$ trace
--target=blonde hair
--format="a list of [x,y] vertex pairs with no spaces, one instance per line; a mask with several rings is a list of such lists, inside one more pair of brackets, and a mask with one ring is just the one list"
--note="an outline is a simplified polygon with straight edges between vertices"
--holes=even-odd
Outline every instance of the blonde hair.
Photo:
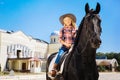
[[73,28],[76,29],[77,29],[76,23],[71,19],[72,21],[71,26],[75,27]]
[[[74,20],[70,17],[69,17],[71,20],[71,26],[75,29],[77,29],[76,22],[74,22]],[[67,15],[65,18],[68,17]],[[66,26],[65,23],[64,26]]]

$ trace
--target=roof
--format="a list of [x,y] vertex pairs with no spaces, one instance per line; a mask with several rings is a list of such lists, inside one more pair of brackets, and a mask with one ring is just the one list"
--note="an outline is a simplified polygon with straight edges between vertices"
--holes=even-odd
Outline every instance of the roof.
[[40,42],[44,43],[49,44],[49,43],[43,40],[36,38],[32,38]]
[[118,64],[117,60],[113,58],[114,59],[96,59],[96,64],[99,65],[103,65],[101,66],[105,65],[104,66],[110,65],[114,66],[118,66]]
[[55,31],[51,33],[51,36],[58,36],[59,35],[59,31]]
[[96,59],[107,59],[107,56],[96,56]]
[[45,41],[40,39],[31,37],[32,36],[27,36],[24,32],[20,31],[17,31],[15,32],[11,30],[12,31],[8,31],[6,30],[0,29],[0,32],[6,33],[14,35],[19,35],[17,36],[21,35],[25,38],[29,38],[27,39],[31,38],[38,41],[42,43],[44,43],[48,44],[49,43]]
[[8,33],[11,34],[9,33],[14,33],[14,31],[13,30],[9,31],[8,30],[0,29],[0,32]]
[[32,61],[40,61],[40,59],[38,58],[32,58],[28,60]]

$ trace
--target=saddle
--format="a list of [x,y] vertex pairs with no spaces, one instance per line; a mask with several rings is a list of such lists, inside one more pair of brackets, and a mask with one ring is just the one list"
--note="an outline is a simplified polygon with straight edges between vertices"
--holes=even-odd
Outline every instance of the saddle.
[[[61,66],[64,67],[61,65],[65,64],[63,63],[65,59],[70,53],[73,48],[73,44],[70,49],[67,51],[62,54],[64,55],[61,55],[60,61],[57,67],[57,71],[60,71],[61,67]],[[56,54],[56,56],[57,56],[57,55]]]

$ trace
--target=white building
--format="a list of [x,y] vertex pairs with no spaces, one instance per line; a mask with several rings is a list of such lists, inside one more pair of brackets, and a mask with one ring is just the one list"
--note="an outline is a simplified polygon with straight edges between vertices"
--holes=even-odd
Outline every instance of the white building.
[[6,70],[6,69],[9,70],[14,69],[12,70],[21,71],[27,71],[36,72],[40,72],[41,68],[41,58],[46,58],[47,53],[48,49],[48,43],[42,40],[33,38],[24,34],[22,31],[12,32],[10,31],[0,30],[0,63],[1,71]]
[[59,42],[59,35],[58,37],[59,33],[58,31],[55,31],[51,33],[50,37],[50,41],[48,53],[51,54],[57,52],[58,52],[58,51],[61,46],[61,44]]

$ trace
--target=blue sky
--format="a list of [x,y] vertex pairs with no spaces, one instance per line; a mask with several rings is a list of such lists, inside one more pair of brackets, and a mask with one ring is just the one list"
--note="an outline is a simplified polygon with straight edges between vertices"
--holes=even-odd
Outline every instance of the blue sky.
[[102,41],[102,45],[101,46],[98,50],[98,52],[120,52],[120,36],[119,38],[120,32],[120,24],[119,26],[120,20],[119,21],[120,15],[120,4],[119,6],[120,0],[0,0],[0,29],[17,31],[21,30],[22,31],[27,35],[29,35],[35,38],[37,38],[50,42],[50,34],[54,31],[59,30],[62,26],[59,21],[59,17],[64,14],[69,13],[73,13],[77,18],[77,23],[75,23],[79,26],[80,23],[85,14],[84,7],[87,2],[89,3],[90,8],[91,8],[95,9],[97,1],[98,2],[101,4],[101,9],[100,14],[102,21],[101,25],[103,31],[101,37]]

